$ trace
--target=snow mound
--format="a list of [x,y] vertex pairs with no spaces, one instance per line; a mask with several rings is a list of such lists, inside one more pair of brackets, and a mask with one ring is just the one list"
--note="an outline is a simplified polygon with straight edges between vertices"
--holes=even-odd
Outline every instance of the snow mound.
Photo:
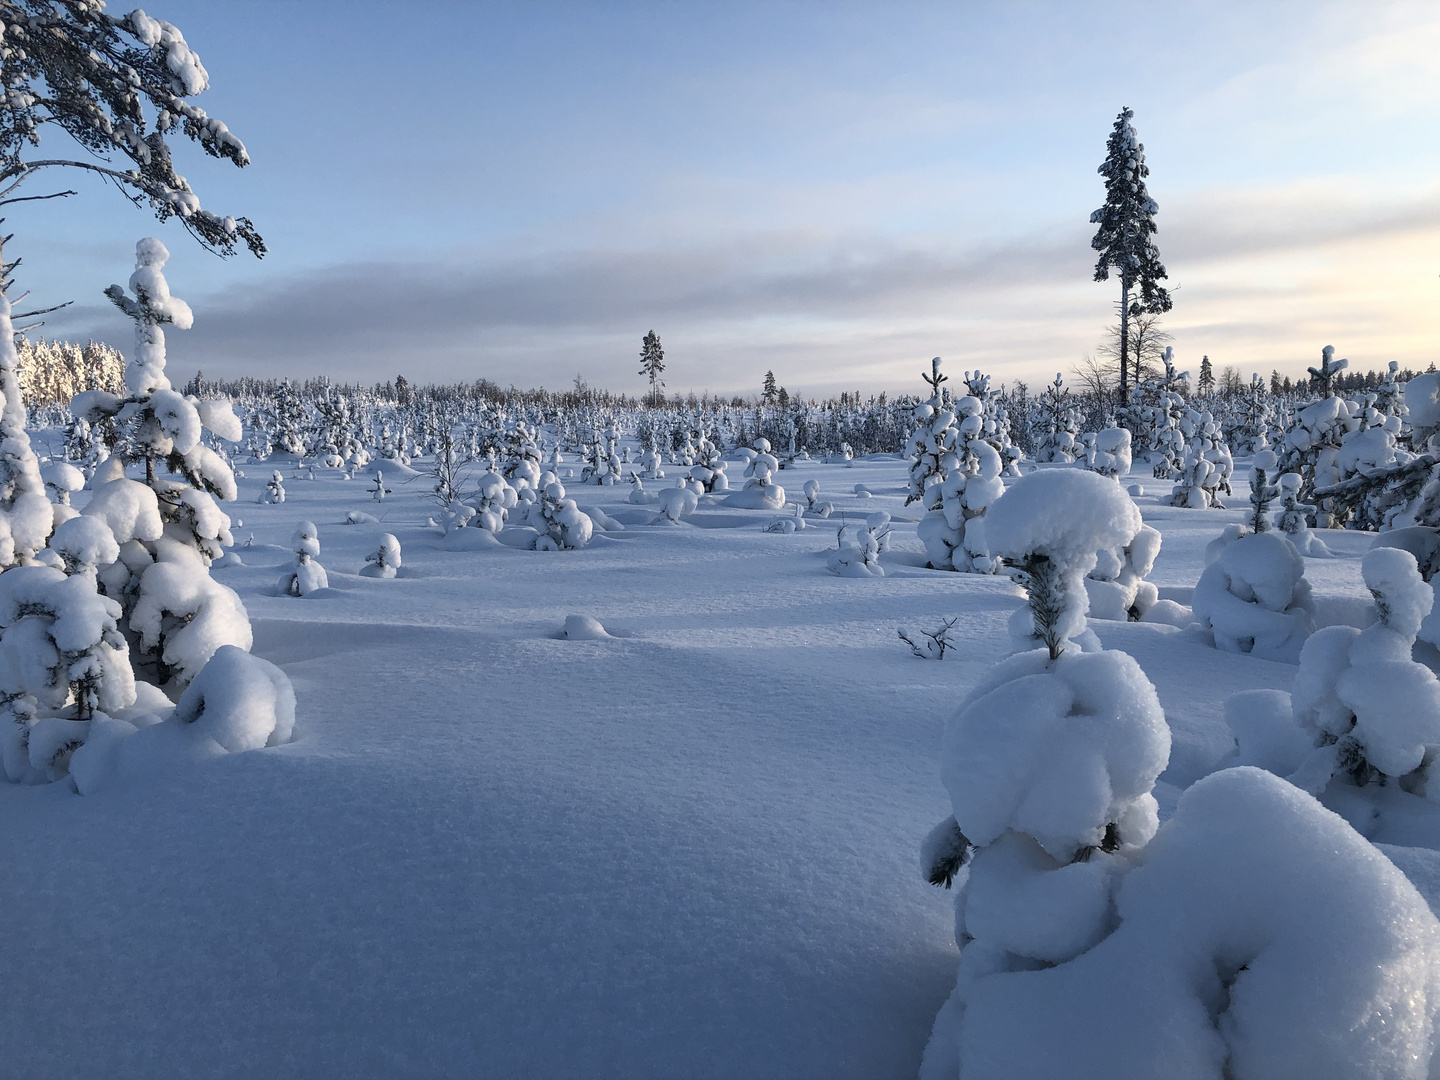
[[566,617],[563,634],[567,640],[596,640],[607,639],[611,637],[600,622],[591,616],[578,614],[573,614]]
[[175,709],[174,720],[192,724],[229,752],[241,752],[290,742],[295,716],[295,696],[289,679],[277,665],[229,645],[220,647],[186,689]]

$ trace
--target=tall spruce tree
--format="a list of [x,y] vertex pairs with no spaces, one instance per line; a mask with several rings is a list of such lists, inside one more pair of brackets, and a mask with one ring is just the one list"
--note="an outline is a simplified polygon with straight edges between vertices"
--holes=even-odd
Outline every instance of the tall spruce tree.
[[773,371],[767,371],[762,388],[762,403],[768,406],[772,406],[777,403],[778,393],[777,383]]
[[1215,380],[1212,363],[1206,354],[1202,358],[1197,386],[1197,393],[1201,396],[1206,396],[1214,390]]
[[660,376],[664,369],[664,352],[659,338],[652,328],[642,340],[641,365],[639,373],[647,377],[650,385],[649,401],[653,406],[660,402],[660,389],[665,385]]
[[1106,203],[1091,214],[1090,222],[1099,226],[1091,245],[1100,254],[1093,277],[1096,282],[1109,280],[1112,267],[1121,278],[1120,325],[1120,405],[1128,405],[1129,395],[1128,369],[1124,359],[1129,355],[1129,319],[1145,314],[1159,314],[1171,309],[1172,302],[1168,291],[1158,283],[1168,276],[1152,238],[1156,230],[1153,218],[1159,206],[1149,195],[1144,180],[1149,174],[1143,148],[1132,125],[1133,111],[1127,107],[1119,112],[1107,144],[1107,157],[1097,171],[1105,178]]

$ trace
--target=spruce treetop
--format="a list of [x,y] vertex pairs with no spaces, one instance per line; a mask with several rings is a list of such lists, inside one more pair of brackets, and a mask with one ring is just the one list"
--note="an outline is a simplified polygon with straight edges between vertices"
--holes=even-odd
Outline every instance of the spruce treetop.
[[1092,213],[1090,221],[1098,226],[1091,247],[1100,254],[1095,267],[1094,281],[1108,281],[1112,267],[1118,270],[1127,286],[1139,288],[1140,294],[1128,314],[1166,312],[1172,307],[1169,292],[1157,283],[1168,276],[1152,238],[1157,230],[1153,218],[1159,206],[1149,195],[1144,181],[1150,172],[1145,162],[1144,148],[1132,124],[1134,112],[1126,106],[1118,115],[1107,143],[1106,159],[1097,170],[1105,179],[1106,197],[1104,205]]

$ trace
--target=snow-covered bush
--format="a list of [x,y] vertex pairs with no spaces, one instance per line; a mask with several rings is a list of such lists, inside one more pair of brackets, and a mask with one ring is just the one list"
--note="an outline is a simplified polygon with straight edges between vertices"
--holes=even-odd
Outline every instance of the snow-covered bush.
[[526,521],[536,528],[538,534],[535,544],[535,550],[569,550],[581,548],[590,542],[593,532],[593,524],[589,516],[579,510],[574,500],[567,497],[564,486],[547,472],[540,477],[539,497],[532,505]]
[[1084,577],[1097,567],[1099,552],[1125,548],[1135,540],[1143,525],[1138,509],[1118,485],[1091,471],[1041,470],[1019,479],[991,509],[986,518],[986,536],[992,550],[1011,564],[1028,597],[1028,606],[1017,611],[1011,622],[1011,636],[1019,648],[1045,647],[1054,659],[1087,634],[1086,617],[1089,600]]
[[1079,455],[1078,433],[1079,429],[1078,413],[1072,401],[1069,390],[1063,386],[1063,376],[1058,372],[1056,377],[1039,398],[1042,434],[1040,444],[1036,452],[1036,460],[1042,462],[1068,463],[1074,461]]
[[728,495],[724,501],[724,505],[738,508],[778,510],[784,507],[786,500],[784,488],[772,479],[779,468],[778,461],[770,451],[769,441],[760,437],[753,442],[755,456],[751,459],[744,474],[747,480],[743,488]]
[[[1202,779],[1181,795],[1177,809],[1115,892],[1110,936],[1068,962],[1019,959],[1040,951],[1039,918],[1085,895],[1078,880],[1063,891],[1020,860],[1004,897],[984,891],[966,904],[985,910],[981,933],[998,923],[1023,948],[987,965],[975,953],[980,936],[962,952],[960,981],[935,1025],[920,1073],[922,1080],[986,1077],[1055,1080],[1176,1077],[1239,1080],[1387,1077],[1423,1080],[1435,1050],[1435,1004],[1440,995],[1440,923],[1396,866],[1341,819],[1302,791],[1259,769],[1235,767]],[[965,891],[976,894],[981,872],[979,855]],[[1123,1038],[1112,1026],[1119,1015],[1127,1019]]]
[[1423,621],[1433,608],[1434,592],[1421,576],[1413,553],[1394,547],[1374,547],[1362,559],[1362,578],[1378,604],[1379,619],[1363,631],[1344,625],[1319,629],[1304,643],[1291,693],[1294,718],[1319,747],[1293,779],[1317,795],[1335,774],[1345,774],[1362,786],[1375,776],[1402,777],[1419,769],[1429,752],[1440,746],[1440,682],[1429,668],[1412,660],[1412,649]]
[[882,510],[869,515],[864,525],[845,525],[837,532],[837,550],[831,556],[827,565],[831,572],[844,577],[884,577],[884,570],[879,561],[880,552],[888,549],[890,515]]
[[1093,471],[1117,481],[1129,473],[1132,462],[1132,436],[1126,428],[1114,427],[1098,432],[1087,447],[1086,466]]
[[230,752],[239,752],[287,743],[292,738],[295,715],[295,696],[289,679],[276,665],[233,646],[222,646],[188,687],[175,708],[172,721],[191,725]]
[[[393,492],[385,484],[382,470],[376,470],[372,478],[370,487],[368,489],[374,501],[383,501],[387,495]],[[276,478],[280,475],[276,473]]]
[[1134,535],[1122,546],[1097,552],[1096,566],[1087,575],[1084,582],[1087,591],[1090,617],[1115,621],[1139,621],[1158,601],[1158,589],[1145,579],[1153,568],[1161,546],[1161,535],[1157,530],[1142,524]]
[[359,570],[361,575],[374,578],[387,579],[396,577],[398,570],[402,564],[401,547],[397,538],[393,534],[385,533],[380,537],[377,549],[366,557],[366,565]]
[[1241,536],[1221,549],[1218,557],[1203,572],[1193,594],[1193,611],[1200,624],[1212,631],[1216,647],[1226,651],[1250,654],[1258,658],[1297,663],[1303,643],[1314,627],[1314,608],[1309,584],[1304,577],[1304,563],[1294,544],[1281,533],[1268,532]]
[[282,474],[278,471],[272,471],[272,475],[268,481],[264,490],[257,500],[261,503],[278,504],[284,502],[286,497]]
[[806,511],[822,518],[828,518],[834,510],[833,504],[820,498],[820,486],[817,480],[812,479],[805,482],[802,489],[806,499]]
[[678,524],[698,508],[698,496],[690,487],[678,486],[660,490],[657,494],[658,505],[663,518],[674,524]]
[[317,527],[309,521],[302,521],[292,537],[291,544],[296,558],[279,578],[279,589],[282,594],[302,597],[319,590],[328,588],[328,575],[318,560],[321,551]]
[[1299,493],[1304,481],[1299,473],[1284,473],[1278,479],[1279,497],[1282,512],[1278,523],[1280,528],[1304,557],[1327,557],[1331,554],[1328,548],[1308,525],[1316,510],[1315,506],[1301,501]]

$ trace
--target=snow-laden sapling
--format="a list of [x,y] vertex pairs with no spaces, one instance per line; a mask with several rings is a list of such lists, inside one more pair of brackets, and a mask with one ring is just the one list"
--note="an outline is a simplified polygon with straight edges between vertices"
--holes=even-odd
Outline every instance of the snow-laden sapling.
[[386,533],[381,535],[377,549],[366,557],[366,565],[360,569],[360,575],[374,578],[387,579],[395,578],[401,565],[401,547],[399,541],[393,534]]
[[983,518],[987,510],[1006,491],[1000,476],[1004,465],[993,445],[984,438],[983,405],[976,397],[966,396],[955,401],[952,408],[931,414],[932,404],[918,407],[915,415],[923,420],[921,431],[911,438],[912,462],[909,501],[920,500],[927,511],[917,527],[917,535],[925,546],[931,568],[990,573],[998,571],[1001,563],[990,554],[983,532]]
[[1249,500],[1251,508],[1246,520],[1248,531],[1259,534],[1273,529],[1272,505],[1281,495],[1281,487],[1273,482],[1278,464],[1278,456],[1271,450],[1262,450],[1255,455],[1249,477],[1251,491]]
[[662,489],[657,493],[658,504],[663,519],[673,524],[678,524],[698,508],[698,496],[694,489],[684,484],[683,479],[673,487]]
[[[958,649],[958,644],[952,635],[959,620],[955,617],[943,620],[940,626],[934,631],[915,631],[897,627],[897,634],[900,640],[910,647],[912,654],[919,658],[941,660],[947,651]],[[932,877],[932,883],[938,883]],[[953,870],[949,874],[953,878]]]
[[564,486],[547,472],[540,477],[539,498],[532,505],[527,520],[539,533],[535,542],[535,550],[553,551],[579,549],[589,543],[593,534],[593,522],[587,514],[579,510],[574,500],[567,497]]
[[[382,470],[377,470],[372,478],[370,487],[367,489],[370,493],[375,501],[383,501],[387,495],[392,493],[392,490],[385,486]],[[280,476],[277,472],[276,477]]]
[[1280,532],[1242,535],[1223,547],[1216,559],[1203,572],[1193,593],[1193,613],[1201,625],[1213,632],[1214,646],[1225,651],[1249,654],[1261,659],[1297,663],[1303,643],[1314,628],[1314,607],[1309,584],[1304,577],[1304,563],[1294,544]]
[[278,470],[273,472],[257,501],[261,503],[278,504],[284,502],[286,497],[282,474]]
[[1087,446],[1086,465],[1090,470],[1117,481],[1129,473],[1132,462],[1132,440],[1130,432],[1126,428],[1114,427],[1098,432],[1091,443]]
[[1303,477],[1298,473],[1288,472],[1278,478],[1279,498],[1281,504],[1280,529],[1291,541],[1303,556],[1315,558],[1325,558],[1331,555],[1330,550],[1311,528],[1309,522],[1316,512],[1316,506],[1301,501],[1300,492],[1303,485]]
[[802,489],[806,499],[806,511],[822,518],[828,518],[834,510],[833,503],[820,500],[820,486],[817,480],[812,479],[805,482]]
[[1335,775],[1344,775],[1361,787],[1372,779],[1405,777],[1419,769],[1440,745],[1440,682],[1429,668],[1412,660],[1412,650],[1421,624],[1434,603],[1434,592],[1424,580],[1411,553],[1395,547],[1375,547],[1362,560],[1362,576],[1378,607],[1379,619],[1363,631],[1347,626],[1328,626],[1317,631],[1304,643],[1290,697],[1295,719],[1319,747],[1291,781],[1318,795]]
[[992,550],[1009,562],[1027,595],[1027,605],[1012,616],[1009,633],[1018,650],[1044,647],[1053,659],[1068,651],[1098,646],[1086,625],[1089,596],[1084,578],[1097,566],[1100,552],[1127,548],[1143,530],[1139,510],[1120,487],[1096,473],[1077,470],[1046,470],[1033,473],[1014,484],[986,515],[986,534]]
[[632,471],[631,476],[632,489],[627,497],[627,502],[633,505],[653,505],[659,501],[659,495],[654,492],[645,490],[641,476]]
[[748,478],[743,488],[728,495],[724,505],[739,508],[778,510],[784,507],[786,500],[785,489],[772,479],[780,467],[777,458],[771,453],[769,441],[761,437],[753,442],[755,454],[750,461],[744,475]]
[[1139,530],[1139,514],[1118,485],[1094,473],[1071,469],[1037,472],[1018,481],[991,511],[989,529],[995,550],[1029,574],[1028,615],[1045,647],[1016,654],[993,668],[967,696],[946,726],[941,772],[954,814],[932,831],[922,848],[922,868],[927,881],[956,886],[956,933],[962,952],[956,988],[938,1022],[925,1058],[927,1075],[956,1075],[945,1063],[964,1054],[959,1016],[986,1002],[986,981],[999,973],[1041,969],[1074,959],[1105,937],[1115,925],[1114,890],[1130,858],[1154,836],[1159,820],[1152,787],[1169,759],[1170,735],[1155,689],[1131,656],[1115,651],[1082,652],[1069,644],[1084,625],[1085,577],[1098,552],[1124,543]]
[[885,572],[879,561],[880,553],[889,548],[890,515],[882,510],[868,515],[864,525],[846,524],[837,532],[837,551],[832,554],[828,562],[828,567],[832,573],[847,577],[883,577]]
[[1141,525],[1135,535],[1122,546],[1097,552],[1096,566],[1087,575],[1084,582],[1088,596],[1090,617],[1115,621],[1139,621],[1155,606],[1158,600],[1158,589],[1145,579],[1152,570],[1161,545],[1161,534],[1149,526]]
[[318,560],[321,551],[317,527],[309,521],[302,521],[291,540],[295,556],[294,562],[279,578],[279,587],[281,594],[302,597],[319,590],[328,588],[328,575]]

